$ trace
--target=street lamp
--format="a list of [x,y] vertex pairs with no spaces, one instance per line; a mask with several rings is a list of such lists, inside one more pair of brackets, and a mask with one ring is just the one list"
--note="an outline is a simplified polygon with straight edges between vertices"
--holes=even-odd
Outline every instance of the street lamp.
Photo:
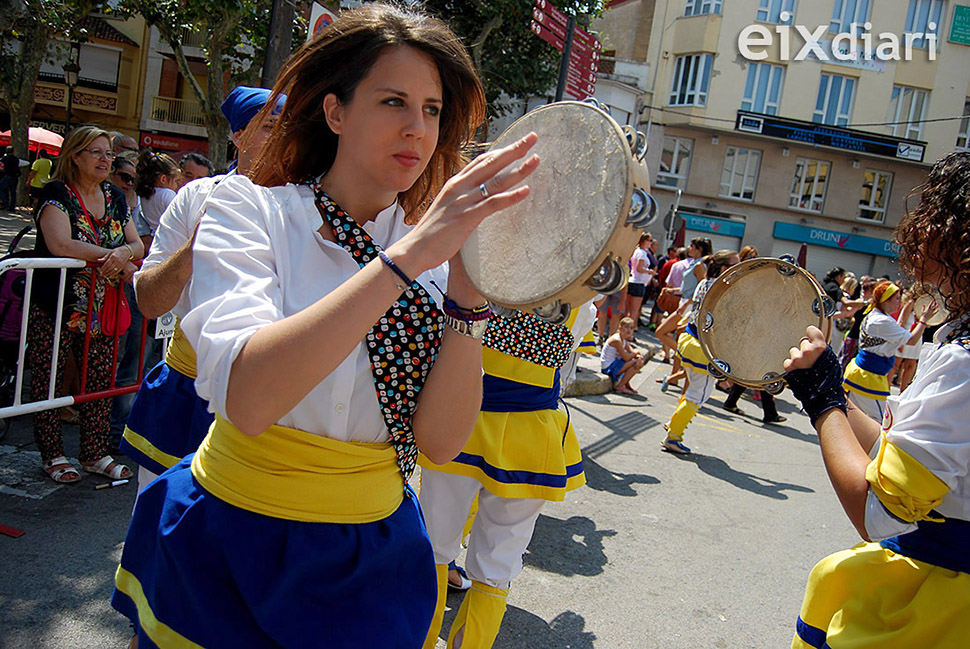
[[70,131],[74,90],[78,82],[78,77],[80,70],[80,66],[78,62],[80,50],[80,43],[71,42],[71,52],[68,61],[63,65],[63,69],[66,85],[68,86],[67,107],[65,129],[65,134]]

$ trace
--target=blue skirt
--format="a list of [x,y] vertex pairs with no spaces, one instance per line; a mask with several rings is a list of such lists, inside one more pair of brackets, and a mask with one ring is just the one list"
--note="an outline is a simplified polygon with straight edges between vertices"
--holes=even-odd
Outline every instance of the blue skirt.
[[131,620],[137,631],[140,649],[195,646],[239,649],[272,647],[301,648],[319,647],[338,648],[380,647],[418,649],[423,643],[436,606],[437,588],[433,553],[416,496],[408,489],[400,507],[384,520],[363,524],[306,523],[265,516],[233,506],[206,492],[192,475],[190,455],[140,493],[127,536],[111,605]]
[[131,409],[125,433],[120,446],[121,451],[135,462],[158,476],[186,456],[195,452],[208,432],[215,416],[207,411],[208,403],[197,395],[193,379],[177,371],[163,361],[154,367],[144,378]]

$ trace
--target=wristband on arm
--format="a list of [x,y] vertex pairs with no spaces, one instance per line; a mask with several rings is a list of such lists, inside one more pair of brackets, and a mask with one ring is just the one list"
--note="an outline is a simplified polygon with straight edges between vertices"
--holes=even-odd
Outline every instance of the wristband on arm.
[[784,378],[795,397],[801,402],[813,425],[820,416],[829,410],[837,408],[846,414],[846,394],[842,386],[843,378],[840,362],[829,345],[811,368],[794,370],[785,374]]

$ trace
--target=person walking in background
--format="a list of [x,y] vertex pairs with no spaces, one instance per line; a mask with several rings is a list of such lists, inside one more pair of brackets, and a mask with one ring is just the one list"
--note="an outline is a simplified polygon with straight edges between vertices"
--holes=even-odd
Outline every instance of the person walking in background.
[[688,454],[691,450],[681,442],[687,427],[699,409],[710,397],[714,389],[715,380],[708,372],[709,359],[705,356],[697,337],[696,319],[700,309],[700,304],[714,280],[725,270],[739,262],[738,252],[729,250],[723,250],[704,258],[706,277],[698,283],[692,297],[688,302],[692,307],[687,317],[688,321],[687,330],[678,338],[678,351],[685,371],[688,375],[688,383],[675,411],[664,428],[667,434],[661,445],[662,450],[677,454]]
[[[865,309],[858,309],[852,317],[853,322],[851,327],[844,337],[840,357],[840,363],[844,372],[850,361],[854,358],[856,354],[862,321],[866,314]],[[872,293],[877,283],[876,279],[867,275],[863,275],[860,281],[860,294],[852,294],[853,298],[867,304],[872,297]]]
[[[59,335],[59,351],[55,382],[55,395],[59,397],[68,355],[73,354],[80,364],[86,332],[90,332],[86,386],[89,391],[107,390],[114,375],[112,340],[104,331],[100,313],[106,291],[131,277],[136,267],[131,262],[142,257],[143,247],[132,222],[124,194],[107,181],[114,156],[107,133],[94,125],[74,128],[62,144],[60,160],[52,181],[46,185],[39,209],[35,213],[37,232],[35,250],[37,257],[70,257],[100,264],[97,269],[87,268],[70,273],[64,301],[64,320],[60,333],[54,330],[59,271],[36,271],[28,332],[32,400],[47,399],[51,368],[53,339]],[[119,479],[132,477],[131,470],[113,460],[107,449],[111,399],[100,399],[79,404],[81,445],[78,459],[85,471]],[[62,432],[57,409],[34,413],[34,434],[44,470],[53,481],[61,483],[77,482],[82,477],[64,456]],[[90,323],[88,318],[92,273],[95,277]]]
[[20,158],[14,154],[14,148],[11,146],[7,146],[5,155],[0,160],[0,170],[2,170],[2,176],[0,176],[0,210],[11,210],[17,206],[17,193],[20,175]]
[[52,162],[46,149],[39,149],[37,158],[32,164],[26,180],[32,208],[36,210],[42,195],[44,186],[46,185],[50,178],[52,170]]
[[178,183],[180,188],[186,184],[196,179],[201,178],[210,177],[214,175],[214,168],[210,160],[201,154],[197,153],[188,153],[179,161],[180,175]]

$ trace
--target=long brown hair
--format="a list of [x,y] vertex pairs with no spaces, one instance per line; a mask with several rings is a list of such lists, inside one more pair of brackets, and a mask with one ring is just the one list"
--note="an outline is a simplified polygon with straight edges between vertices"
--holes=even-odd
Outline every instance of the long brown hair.
[[900,247],[900,265],[902,270],[918,277],[923,275],[928,260],[940,266],[943,274],[950,279],[951,293],[943,296],[944,305],[951,315],[951,320],[970,312],[970,152],[953,152],[938,160],[930,171],[926,182],[913,190],[906,200],[918,194],[920,200],[916,208],[909,211],[896,230],[895,239]]
[[[275,112],[279,96],[285,94],[287,99],[266,143],[256,156],[250,175],[255,183],[266,186],[303,182],[328,171],[336,156],[338,137],[328,126],[322,103],[326,95],[333,93],[342,104],[350,102],[356,89],[387,47],[408,46],[427,54],[437,66],[443,90],[443,102],[437,146],[424,172],[411,188],[400,194],[399,199],[411,223],[417,220],[418,212],[465,163],[461,150],[471,139],[485,115],[485,97],[471,59],[458,38],[442,21],[415,11],[376,3],[345,12],[316,38],[297,51],[286,64],[273,89],[273,94],[255,119],[261,124]],[[245,147],[257,129],[248,129],[243,138]]]

